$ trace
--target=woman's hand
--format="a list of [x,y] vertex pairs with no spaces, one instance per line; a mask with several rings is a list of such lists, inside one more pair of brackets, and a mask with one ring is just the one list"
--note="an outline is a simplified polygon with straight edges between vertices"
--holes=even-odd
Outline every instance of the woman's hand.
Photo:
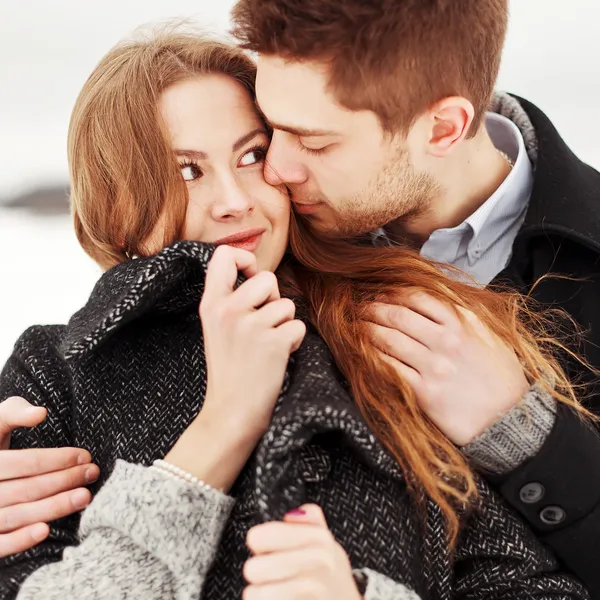
[[249,584],[243,595],[243,600],[332,600],[360,600],[361,596],[355,583],[349,559],[344,550],[335,540],[328,528],[323,512],[317,505],[306,505],[295,511],[291,511],[285,516],[283,522],[272,522],[254,527],[248,533],[247,544],[254,556],[247,561],[244,567],[244,575]]
[[100,469],[91,463],[91,456],[86,450],[75,448],[54,448],[10,450],[10,439],[12,431],[19,427],[34,427],[46,419],[46,410],[41,407],[35,407],[21,397],[11,397],[0,404],[0,558],[29,549],[44,540],[49,534],[48,522],[64,517],[84,509],[91,500],[91,493],[84,487],[98,478]]
[[[253,253],[222,245],[216,250],[207,270],[205,290],[200,305],[200,316],[203,328],[207,369],[207,392],[202,410],[196,420],[164,459],[191,473],[211,486],[226,490],[231,486],[269,424],[275,404],[281,389],[290,354],[300,346],[306,331],[305,325],[295,318],[295,305],[290,299],[281,299],[275,274],[268,272],[257,273],[256,257]],[[238,289],[233,290],[240,270],[248,279]]]

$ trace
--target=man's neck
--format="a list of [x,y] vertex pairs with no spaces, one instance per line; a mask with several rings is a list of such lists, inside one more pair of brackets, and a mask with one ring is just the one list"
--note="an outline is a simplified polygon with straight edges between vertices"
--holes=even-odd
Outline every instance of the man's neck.
[[494,146],[485,127],[482,127],[480,131],[473,139],[465,141],[450,155],[439,161],[439,168],[435,174],[442,190],[425,212],[409,221],[398,220],[385,228],[393,239],[410,240],[420,247],[435,230],[456,227],[471,215],[490,198],[510,173],[511,168],[507,161]]

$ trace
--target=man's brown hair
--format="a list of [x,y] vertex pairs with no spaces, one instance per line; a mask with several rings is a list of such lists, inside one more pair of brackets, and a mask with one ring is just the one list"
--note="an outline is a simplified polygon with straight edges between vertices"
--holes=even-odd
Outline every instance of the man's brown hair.
[[498,73],[508,20],[508,0],[239,0],[233,10],[233,33],[245,49],[294,61],[314,61],[328,63],[330,70],[330,88],[341,105],[352,110],[371,110],[377,114],[384,128],[391,132],[406,131],[424,111],[445,97],[458,96],[468,99],[475,107],[475,117],[470,133],[475,134],[490,103]]

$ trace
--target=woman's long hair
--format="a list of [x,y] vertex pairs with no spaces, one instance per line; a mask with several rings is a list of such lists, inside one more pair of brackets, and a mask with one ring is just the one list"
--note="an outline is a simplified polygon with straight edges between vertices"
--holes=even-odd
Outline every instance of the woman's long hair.
[[[294,218],[291,229],[291,247],[298,261],[291,274],[287,267],[280,270],[280,280],[290,293],[303,296],[313,322],[333,352],[337,364],[350,383],[356,403],[375,434],[399,463],[416,498],[429,497],[439,505],[446,518],[450,540],[454,541],[460,526],[459,511],[476,500],[474,476],[462,453],[432,424],[420,409],[413,390],[376,353],[362,319],[373,301],[408,290],[421,290],[451,306],[461,306],[470,310],[516,352],[530,381],[555,381],[549,388],[556,399],[584,412],[575,399],[572,388],[551,352],[558,343],[547,332],[546,321],[527,308],[526,302],[516,294],[501,294],[449,279],[432,263],[401,247],[379,248],[318,238]],[[165,247],[180,238],[187,205],[187,190],[158,113],[159,96],[172,84],[197,76],[218,73],[231,77],[247,90],[250,101],[254,100],[255,65],[249,57],[233,46],[192,31],[185,33],[175,28],[161,30],[141,39],[119,44],[103,58],[81,90],[72,113],[68,142],[72,206],[76,232],[82,246],[105,270],[136,255],[146,255],[145,240],[158,224],[163,226]]]
[[373,303],[408,292],[423,292],[451,307],[461,307],[474,313],[487,328],[515,351],[530,382],[538,382],[559,402],[569,405],[583,416],[593,417],[576,399],[573,388],[556,358],[559,351],[578,358],[552,335],[563,314],[552,320],[548,312],[544,317],[530,306],[531,301],[518,293],[494,291],[466,282],[463,273],[463,282],[445,275],[436,263],[423,258],[410,248],[398,246],[381,247],[315,235],[299,217],[293,217],[289,242],[295,258],[282,269],[282,288],[305,303],[311,320],[332,351],[338,366],[350,384],[354,399],[367,423],[401,467],[415,498],[421,503],[426,496],[439,505],[445,518],[450,544],[454,544],[460,531],[460,512],[476,504],[477,492],[474,473],[461,451],[431,422],[420,408],[414,391],[392,366],[382,359],[371,340],[366,315]]

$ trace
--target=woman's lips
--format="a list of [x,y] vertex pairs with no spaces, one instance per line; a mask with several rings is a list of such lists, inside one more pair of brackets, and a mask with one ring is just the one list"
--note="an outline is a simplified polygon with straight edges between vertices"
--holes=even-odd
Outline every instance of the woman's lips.
[[266,230],[264,229],[254,229],[252,230],[248,230],[231,235],[220,239],[213,243],[217,245],[226,245],[252,252],[258,249],[261,242],[262,236]]
[[262,233],[257,235],[250,237],[242,241],[235,242],[231,242],[227,243],[227,245],[245,250],[252,252],[258,249],[262,237]]

